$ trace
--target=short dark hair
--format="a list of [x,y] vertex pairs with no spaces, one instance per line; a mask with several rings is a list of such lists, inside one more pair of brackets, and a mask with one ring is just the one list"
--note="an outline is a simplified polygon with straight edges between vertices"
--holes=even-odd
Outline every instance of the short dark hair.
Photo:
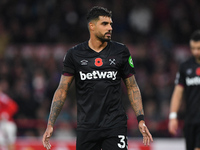
[[92,20],[98,19],[100,15],[101,16],[112,17],[112,12],[110,11],[106,8],[98,6],[93,6],[95,7],[91,8],[87,15],[87,19],[88,23]]
[[190,40],[197,41],[195,42],[200,41],[200,30],[198,30],[194,32],[193,33],[190,38]]

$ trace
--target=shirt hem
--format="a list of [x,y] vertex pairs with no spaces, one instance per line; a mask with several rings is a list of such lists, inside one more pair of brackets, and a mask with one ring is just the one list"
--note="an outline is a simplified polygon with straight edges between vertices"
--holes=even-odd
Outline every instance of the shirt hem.
[[101,128],[103,127],[99,128],[91,128],[93,129],[89,128],[81,128],[77,127],[77,130],[82,131],[91,131],[102,130],[115,129],[123,127],[127,127],[127,125],[120,125],[122,126],[109,127],[105,127]]

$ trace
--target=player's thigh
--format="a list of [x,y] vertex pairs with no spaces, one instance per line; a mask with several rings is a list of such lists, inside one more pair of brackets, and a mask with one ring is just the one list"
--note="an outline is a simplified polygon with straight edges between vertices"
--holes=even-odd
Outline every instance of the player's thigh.
[[195,137],[195,126],[190,124],[191,125],[185,124],[184,129],[184,134],[186,142],[186,149],[189,150],[194,150],[195,146],[195,140],[196,142]]
[[102,150],[126,150],[128,149],[127,138],[127,128],[125,127],[123,128],[115,129],[108,132],[107,134],[108,134],[107,138],[104,139],[102,143]]
[[195,150],[200,150],[200,124],[197,124],[195,128],[195,134],[196,132],[195,141]]
[[101,140],[99,131],[77,131],[76,149],[77,150],[101,150]]
[[1,145],[4,145],[5,143],[4,130],[1,120],[0,123],[0,148],[1,150]]
[[0,143],[1,145],[6,144],[13,144],[15,142],[16,138],[16,126],[14,122],[6,121],[8,120],[4,120],[0,122]]
[[7,127],[7,134],[8,142],[9,144],[13,144],[16,140],[17,131],[17,127],[15,123],[13,122],[8,122],[7,125],[6,129]]

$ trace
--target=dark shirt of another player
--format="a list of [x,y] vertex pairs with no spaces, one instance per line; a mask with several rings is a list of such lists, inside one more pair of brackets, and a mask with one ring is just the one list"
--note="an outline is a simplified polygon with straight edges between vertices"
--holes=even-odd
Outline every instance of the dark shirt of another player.
[[182,85],[184,88],[184,93],[186,101],[186,117],[185,122],[191,124],[189,123],[193,124],[200,123],[200,83],[200,64],[199,64],[196,62],[194,57],[193,57],[188,60],[180,65],[179,71],[177,74],[176,78],[175,83],[178,84]]

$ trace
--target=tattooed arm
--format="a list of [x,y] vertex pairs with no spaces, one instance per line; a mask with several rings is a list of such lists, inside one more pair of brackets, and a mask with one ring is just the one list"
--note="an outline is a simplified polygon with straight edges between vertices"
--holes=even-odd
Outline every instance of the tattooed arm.
[[142,100],[140,91],[135,79],[134,75],[130,77],[125,79],[125,83],[127,88],[128,96],[131,103],[131,105],[136,115],[136,116],[143,115],[144,115],[143,107],[142,104]]
[[53,101],[52,101],[50,113],[48,121],[47,128],[43,136],[43,143],[44,147],[48,150],[52,147],[51,146],[49,142],[49,138],[50,138],[53,132],[53,127],[55,123],[56,119],[58,116],[62,108],[67,96],[67,93],[71,84],[73,80],[73,76],[63,76],[62,74],[61,79],[59,85],[57,89],[54,94]]
[[[134,75],[130,77],[125,79],[124,81],[127,88],[128,96],[132,107],[136,115],[137,116],[144,115],[143,107],[142,102],[141,94],[139,88],[135,79]],[[150,133],[146,125],[145,124],[144,120],[140,120],[142,121],[139,121],[139,129],[143,136],[143,141],[144,145],[149,145],[151,140],[152,142],[153,140],[152,135]]]
[[54,124],[56,120],[56,119],[60,112],[66,99],[68,90],[69,90],[69,88],[73,79],[73,76],[63,76],[62,74],[61,79],[59,85],[54,95],[52,103],[51,108],[50,114],[48,122],[48,126],[51,125],[49,126],[54,126]]

